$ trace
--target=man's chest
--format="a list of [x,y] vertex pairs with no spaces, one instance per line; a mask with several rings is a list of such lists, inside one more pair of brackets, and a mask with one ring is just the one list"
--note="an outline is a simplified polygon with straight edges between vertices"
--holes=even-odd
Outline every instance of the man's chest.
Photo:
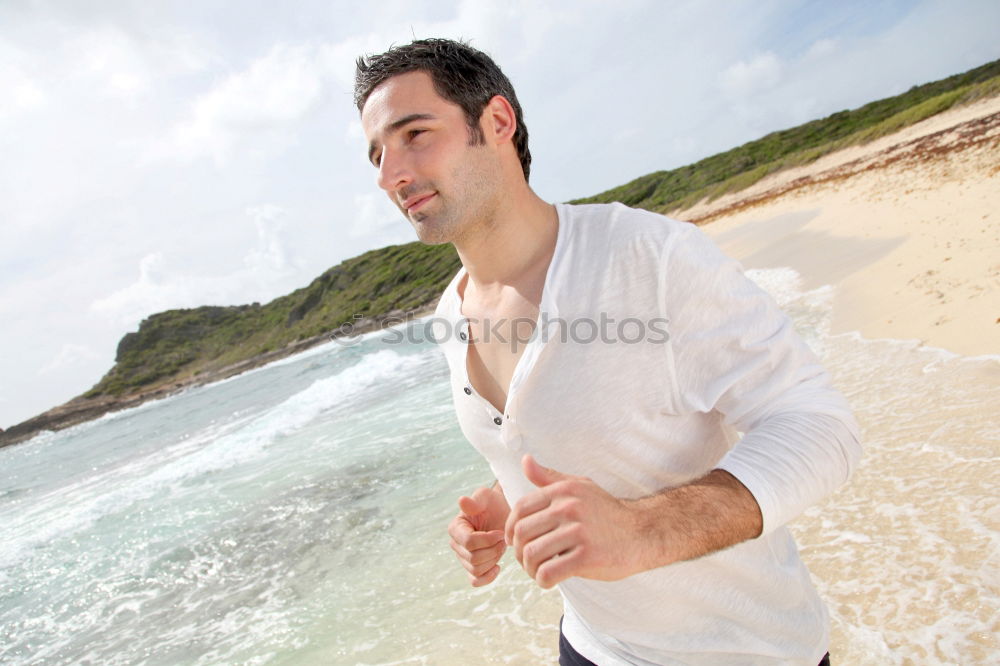
[[465,315],[468,319],[471,337],[466,360],[469,379],[476,391],[487,400],[499,411],[504,410],[515,371],[536,326],[539,310],[538,305],[515,293],[487,306],[473,302],[467,303]]

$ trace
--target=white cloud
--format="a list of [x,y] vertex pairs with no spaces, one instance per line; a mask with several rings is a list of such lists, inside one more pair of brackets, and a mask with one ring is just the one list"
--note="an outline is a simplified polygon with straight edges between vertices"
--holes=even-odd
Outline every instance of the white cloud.
[[92,302],[90,311],[115,320],[124,329],[132,328],[146,316],[163,310],[194,307],[209,304],[236,304],[254,300],[265,301],[286,292],[299,274],[299,266],[286,247],[284,237],[286,211],[272,203],[248,207],[245,213],[253,220],[257,233],[257,243],[244,256],[240,267],[220,275],[193,274],[169,263],[163,252],[153,252],[142,257],[138,265],[138,280]]
[[247,208],[246,214],[254,220],[258,236],[258,245],[244,257],[244,265],[253,274],[281,273],[287,271],[290,267],[286,249],[281,236],[286,226],[286,212],[281,208],[272,204],[264,204]]
[[348,231],[349,237],[366,239],[372,247],[406,243],[416,240],[415,232],[400,210],[389,201],[388,197],[381,193],[372,192],[354,195],[354,220]]
[[[365,138],[363,126],[358,118],[353,118],[347,124],[344,137],[346,142],[352,146],[360,146]],[[363,155],[364,162],[367,162],[367,158]]]
[[181,305],[178,301],[183,301],[183,287],[176,282],[171,284],[165,281],[163,253],[155,252],[142,257],[138,265],[139,276],[137,281],[103,298],[97,300],[91,304],[91,310],[96,313],[113,318],[122,326],[129,327],[145,316],[158,310]]
[[837,39],[824,38],[818,40],[811,45],[806,54],[806,58],[821,58],[832,54],[836,52],[838,47]]
[[227,60],[215,50],[220,45],[200,40],[191,32],[173,25],[164,24],[157,39],[146,45],[152,61],[156,63],[157,68],[175,75],[181,75],[202,72],[214,67],[222,68]]
[[47,97],[39,83],[28,71],[27,56],[23,51],[10,44],[0,40],[0,90],[5,91],[0,97],[0,121],[34,110],[43,105]]
[[82,366],[100,357],[95,350],[87,346],[74,343],[66,343],[54,357],[38,371],[38,375],[43,375],[50,374],[54,372],[60,372],[70,369],[74,366]]
[[107,25],[97,29],[84,32],[71,41],[67,48],[78,56],[77,69],[101,84],[103,93],[112,97],[130,98],[149,92],[152,77],[142,48],[135,44],[134,40],[119,29]]
[[15,82],[8,89],[12,91],[11,99],[18,110],[30,110],[39,106],[43,103],[45,96],[41,89],[33,82],[24,77],[17,80],[15,75]]
[[755,95],[773,88],[782,80],[783,66],[777,55],[769,51],[758,55],[747,62],[742,60],[730,66],[719,75],[719,82],[723,92],[733,97],[743,98]]
[[[383,51],[392,40],[386,35],[374,31],[370,31],[365,34],[357,35],[335,42],[326,43],[318,48],[318,58],[325,70],[329,72],[339,90],[352,94],[354,81],[356,59],[363,54]],[[350,106],[350,98],[344,101]]]
[[224,164],[238,144],[249,137],[276,130],[294,131],[295,124],[314,107],[321,95],[326,74],[314,48],[307,46],[289,46],[280,44],[275,46],[264,56],[254,61],[244,70],[230,76],[215,88],[197,98],[192,104],[188,119],[176,125],[165,141],[157,142],[145,156],[149,159],[175,159],[186,162],[209,156],[219,165]]

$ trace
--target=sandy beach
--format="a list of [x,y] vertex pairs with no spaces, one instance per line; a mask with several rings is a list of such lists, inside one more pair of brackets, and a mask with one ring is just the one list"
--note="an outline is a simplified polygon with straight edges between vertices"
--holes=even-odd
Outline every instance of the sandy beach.
[[1000,532],[1000,509],[995,497],[1000,437],[994,414],[1000,411],[1000,161],[1000,97],[947,112],[868,145],[840,151],[808,166],[775,174],[747,190],[672,215],[701,222],[709,235],[748,269],[793,268],[800,276],[805,301],[829,300],[821,356],[852,405],[861,426],[865,456],[848,486],[791,524],[802,554],[831,613],[831,652],[836,663],[865,664],[994,663],[1000,653],[1000,574],[996,556]]
[[806,290],[825,284],[835,286],[831,334],[858,330],[867,338],[918,339],[921,343],[965,355],[1000,354],[1000,124],[1000,98],[993,98],[937,115],[890,136],[826,156],[810,165],[773,174],[746,190],[685,210],[671,212],[672,217],[700,222],[708,234],[748,269],[790,266],[802,275]]

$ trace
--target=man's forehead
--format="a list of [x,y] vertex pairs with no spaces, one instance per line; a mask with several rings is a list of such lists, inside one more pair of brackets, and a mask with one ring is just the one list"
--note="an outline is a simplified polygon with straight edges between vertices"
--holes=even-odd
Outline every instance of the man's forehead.
[[460,108],[441,97],[434,87],[432,77],[426,71],[412,71],[391,77],[376,87],[368,97],[361,111],[362,124],[367,133],[377,131],[402,117],[417,114],[443,115],[447,113],[447,107],[454,107],[460,112]]

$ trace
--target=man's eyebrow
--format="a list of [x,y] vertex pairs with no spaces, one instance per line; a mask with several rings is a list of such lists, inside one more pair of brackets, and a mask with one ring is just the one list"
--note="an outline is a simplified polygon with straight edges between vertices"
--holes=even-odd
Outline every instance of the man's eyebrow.
[[[404,126],[412,122],[420,120],[432,120],[437,118],[433,114],[425,113],[414,113],[403,117],[389,124],[386,131],[387,134],[391,134],[397,131]],[[375,152],[376,148],[374,143],[369,143],[368,158],[370,163]]]

